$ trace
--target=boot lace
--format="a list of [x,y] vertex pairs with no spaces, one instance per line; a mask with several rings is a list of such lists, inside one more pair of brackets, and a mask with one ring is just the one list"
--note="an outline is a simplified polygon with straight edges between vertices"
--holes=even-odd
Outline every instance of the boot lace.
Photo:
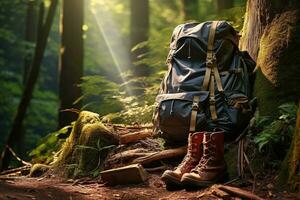
[[[189,138],[188,144],[189,144],[188,146],[187,153],[182,161],[178,166],[177,168],[176,166],[176,169],[180,169],[183,170],[188,167],[188,166],[194,162],[196,162],[195,156],[196,158],[195,151],[197,149],[193,149],[193,145],[191,139]],[[195,146],[194,148],[196,148]],[[197,148],[199,148],[198,146]]]
[[198,171],[204,169],[210,161],[214,159],[216,152],[215,154],[216,145],[211,142],[211,139],[207,140],[209,141],[204,141],[203,144],[204,148],[203,151],[203,155],[200,160],[200,161],[196,167],[195,167],[193,171]]

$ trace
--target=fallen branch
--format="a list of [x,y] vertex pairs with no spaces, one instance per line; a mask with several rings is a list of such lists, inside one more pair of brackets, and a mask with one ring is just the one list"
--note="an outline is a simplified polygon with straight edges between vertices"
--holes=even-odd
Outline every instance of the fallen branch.
[[230,186],[220,185],[214,185],[216,186],[212,186],[214,187],[224,191],[230,194],[232,194],[239,197],[244,198],[250,199],[253,200],[264,200],[264,199],[248,191],[240,189],[240,188]]
[[138,125],[138,126],[136,125],[132,126],[131,124],[131,126],[119,124],[116,124],[104,123],[104,125],[111,126],[115,127],[113,128],[126,129],[153,129],[153,125]]
[[231,198],[231,197],[227,192],[223,192],[225,191],[219,189],[218,187],[212,186],[211,191],[212,194],[225,200],[230,200]]
[[152,137],[153,133],[152,131],[137,131],[139,132],[135,132],[126,134],[120,136],[119,141],[120,144],[126,144],[132,142],[136,142],[143,139],[150,137]]
[[184,147],[181,147],[173,149],[164,150],[160,152],[152,153],[150,155],[143,157],[138,158],[132,161],[134,162],[131,163],[147,164],[152,162],[155,161],[163,159],[175,157],[185,155],[187,150],[187,146],[182,146]]
[[32,164],[23,160],[19,157],[17,155],[13,150],[13,149],[8,146],[7,147],[7,148],[16,159],[24,165],[27,166],[32,166]]
[[4,171],[1,172],[0,175],[6,175],[18,172],[25,170],[28,170],[32,167],[27,165],[26,165],[21,167],[20,167]]
[[143,157],[148,156],[154,153],[144,152],[143,153],[144,149],[139,148],[139,149],[128,150],[123,152],[118,153],[114,155],[110,158],[108,159],[108,163],[115,163],[121,160],[123,161],[126,160],[134,159],[138,157]]

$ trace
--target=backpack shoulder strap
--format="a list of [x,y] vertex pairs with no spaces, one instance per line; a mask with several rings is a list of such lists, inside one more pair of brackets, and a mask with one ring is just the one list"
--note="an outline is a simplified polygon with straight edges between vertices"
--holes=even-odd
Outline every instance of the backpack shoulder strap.
[[213,50],[215,38],[216,29],[218,24],[218,21],[213,21],[211,25],[211,26],[208,39],[207,49],[206,66],[206,70],[204,78],[203,83],[202,89],[206,91],[207,91],[209,86],[209,97],[210,111],[212,120],[216,120],[217,118],[216,106],[215,93],[214,82],[216,81],[217,88],[220,93],[224,92],[219,72],[217,66],[216,56]]

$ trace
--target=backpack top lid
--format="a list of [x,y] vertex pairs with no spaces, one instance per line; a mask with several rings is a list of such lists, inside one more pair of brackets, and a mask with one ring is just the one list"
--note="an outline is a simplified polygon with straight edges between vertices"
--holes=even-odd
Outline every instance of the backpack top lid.
[[[176,49],[178,40],[179,40],[184,37],[191,37],[196,38],[206,45],[207,47],[207,43],[211,26],[212,25],[212,21],[206,21],[208,22],[198,23],[187,23],[178,25],[174,30],[172,34],[170,46],[170,49]],[[235,46],[238,46],[236,38],[237,37],[237,33],[233,27],[225,21],[218,21],[218,23],[215,34],[215,40],[226,39],[230,40]]]

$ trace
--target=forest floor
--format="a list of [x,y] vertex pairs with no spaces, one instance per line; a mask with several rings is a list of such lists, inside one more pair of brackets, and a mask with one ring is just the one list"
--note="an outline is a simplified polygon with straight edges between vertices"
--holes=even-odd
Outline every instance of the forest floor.
[[[91,199],[104,200],[171,200],[176,199],[180,200],[213,199],[221,199],[207,196],[201,197],[201,194],[206,190],[190,191],[183,190],[175,191],[167,191],[164,184],[160,179],[159,175],[152,174],[148,182],[149,183],[135,185],[108,187],[100,182],[94,181],[78,181],[55,178],[37,178],[19,177],[4,179],[0,179],[0,200],[49,200],[87,200]],[[286,199],[294,200],[300,198],[297,194],[292,193],[282,190],[280,191],[272,185],[272,180],[274,177],[265,177],[255,182],[255,188],[253,188],[253,184],[246,186],[238,186],[244,190],[250,191],[254,189],[254,193],[265,199],[277,199],[281,200]]]

